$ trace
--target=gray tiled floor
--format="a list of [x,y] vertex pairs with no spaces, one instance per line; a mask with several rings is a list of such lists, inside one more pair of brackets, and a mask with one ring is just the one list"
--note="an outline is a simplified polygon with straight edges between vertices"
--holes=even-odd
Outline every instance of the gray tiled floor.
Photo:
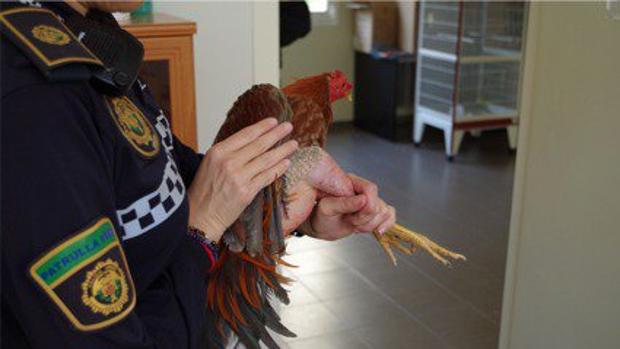
[[446,162],[442,152],[441,138],[431,132],[421,147],[388,142],[348,126],[339,126],[331,133],[328,150],[345,169],[371,179],[379,184],[382,196],[397,208],[399,222],[467,255],[470,260],[447,270],[423,254],[400,258],[398,267],[392,267],[374,240],[368,236],[360,235],[336,242],[324,242],[306,238],[289,240],[289,255],[286,260],[300,267],[285,271],[298,281],[292,286],[292,304],[282,309],[283,322],[298,334],[298,338],[286,339],[284,345],[293,348],[465,348],[488,349],[495,348],[497,344],[514,164],[514,157],[507,153],[505,135],[500,133],[483,134],[481,139],[465,138],[461,153],[453,163]]

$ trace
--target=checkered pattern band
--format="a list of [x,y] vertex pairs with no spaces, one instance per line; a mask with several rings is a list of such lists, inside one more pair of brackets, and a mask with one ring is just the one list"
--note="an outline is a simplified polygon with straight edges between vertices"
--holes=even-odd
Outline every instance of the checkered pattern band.
[[162,143],[164,146],[167,154],[170,155],[173,149],[173,138],[171,130],[169,123],[167,119],[160,109],[160,114],[156,120],[157,122],[155,126],[162,139]]
[[185,193],[185,187],[182,179],[171,153],[173,148],[173,139],[169,124],[162,111],[157,118],[157,122],[155,126],[161,138],[168,161],[167,161],[161,183],[157,189],[139,199],[125,208],[117,211],[118,218],[123,231],[121,235],[123,240],[131,239],[139,236],[147,232],[160,224],[170,217],[182,203]]

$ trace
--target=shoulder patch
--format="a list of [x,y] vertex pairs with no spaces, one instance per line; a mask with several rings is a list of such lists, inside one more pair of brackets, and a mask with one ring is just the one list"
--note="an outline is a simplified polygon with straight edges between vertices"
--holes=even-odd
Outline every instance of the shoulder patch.
[[107,218],[101,218],[97,222],[46,252],[43,256],[34,262],[30,268],[30,275],[61,311],[78,330],[85,331],[97,330],[118,322],[129,314],[135,305],[136,299],[134,286],[123,251],[111,221]]
[[152,125],[139,108],[127,97],[106,97],[106,102],[111,115],[120,131],[135,150],[145,157],[151,158],[157,155],[160,150],[160,141],[159,136]]
[[56,16],[52,11],[43,8],[17,7],[0,12],[0,22],[3,34],[20,48],[45,75],[49,77],[54,69],[68,64],[77,63],[96,66],[103,66],[102,62],[80,42],[74,35]]

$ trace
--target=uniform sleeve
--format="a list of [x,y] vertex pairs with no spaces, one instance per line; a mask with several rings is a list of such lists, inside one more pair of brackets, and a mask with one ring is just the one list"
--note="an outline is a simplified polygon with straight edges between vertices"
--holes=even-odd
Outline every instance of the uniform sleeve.
[[203,154],[197,153],[194,150],[183,143],[174,135],[174,151],[181,175],[187,187],[191,184],[203,158]]
[[[51,343],[58,348],[182,348],[185,343],[174,343],[149,331],[148,321],[139,317],[135,309],[136,296],[131,274],[118,235],[110,158],[92,115],[93,107],[90,100],[75,85],[37,85],[2,98],[1,159],[2,308],[10,313],[32,348],[49,348]],[[3,342],[12,340],[3,329]]]

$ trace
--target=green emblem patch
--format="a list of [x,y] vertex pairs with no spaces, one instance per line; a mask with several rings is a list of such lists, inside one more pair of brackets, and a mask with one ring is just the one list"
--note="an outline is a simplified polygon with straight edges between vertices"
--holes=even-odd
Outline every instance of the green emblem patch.
[[36,25],[31,31],[33,36],[39,40],[46,43],[56,45],[63,46],[68,44],[71,40],[68,34],[58,29],[51,26],[45,25]]
[[53,248],[31,266],[30,274],[35,281],[50,297],[76,328],[86,331],[102,328],[124,318],[131,310],[135,304],[134,288],[124,255],[112,223],[108,218],[102,218],[91,226]]
[[106,99],[109,108],[116,124],[123,135],[136,150],[145,157],[153,157],[159,153],[160,147],[160,139],[154,128],[141,111],[127,96],[121,97],[114,97]]

